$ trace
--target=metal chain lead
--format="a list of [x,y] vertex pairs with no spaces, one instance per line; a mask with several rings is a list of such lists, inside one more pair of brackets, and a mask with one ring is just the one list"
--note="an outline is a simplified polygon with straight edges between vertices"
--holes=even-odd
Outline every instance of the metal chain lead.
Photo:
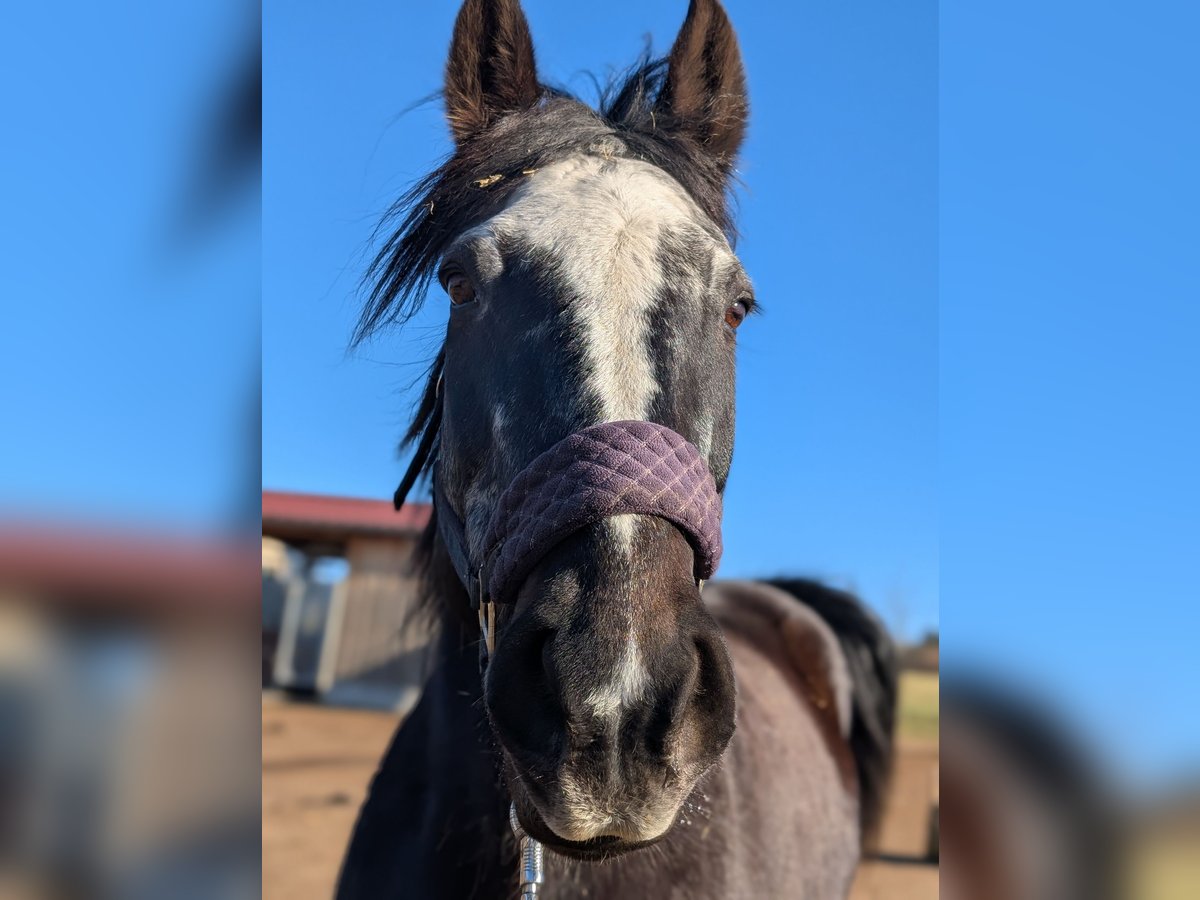
[[509,819],[514,835],[519,839],[520,853],[520,874],[521,900],[537,900],[539,887],[545,881],[544,866],[544,849],[541,843],[527,834],[518,821],[514,803],[510,806]]

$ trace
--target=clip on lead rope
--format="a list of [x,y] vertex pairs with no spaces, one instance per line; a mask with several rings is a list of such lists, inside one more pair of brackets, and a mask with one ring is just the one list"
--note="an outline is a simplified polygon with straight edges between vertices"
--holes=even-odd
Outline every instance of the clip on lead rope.
[[539,888],[545,881],[544,866],[544,850],[541,843],[527,834],[518,821],[515,805],[510,805],[509,820],[513,831],[519,842],[520,866],[520,900],[537,900]]

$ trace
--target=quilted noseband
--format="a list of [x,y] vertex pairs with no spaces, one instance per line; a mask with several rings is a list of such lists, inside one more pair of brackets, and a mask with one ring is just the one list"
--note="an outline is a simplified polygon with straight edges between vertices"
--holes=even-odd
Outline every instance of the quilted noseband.
[[454,512],[435,477],[434,500],[439,531],[456,570],[470,596],[472,607],[481,611],[490,604],[510,601],[535,565],[559,543],[582,528],[620,514],[653,515],[670,521],[687,537],[694,550],[694,578],[699,582],[712,577],[722,553],[721,526],[722,502],[708,465],[691,443],[667,427],[646,421],[618,421],[595,425],[569,435],[538,456],[514,478],[498,500],[480,547],[470,548],[461,518]]

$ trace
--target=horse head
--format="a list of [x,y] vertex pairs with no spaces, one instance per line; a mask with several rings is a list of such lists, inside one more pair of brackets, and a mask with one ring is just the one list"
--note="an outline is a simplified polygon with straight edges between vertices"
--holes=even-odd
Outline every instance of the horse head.
[[[719,2],[694,0],[668,58],[639,66],[596,110],[540,82],[527,21],[516,0],[467,0],[457,17],[443,92],[455,145],[452,156],[409,195],[400,229],[376,259],[376,290],[363,320],[366,329],[403,315],[403,302],[437,280],[447,295],[450,322],[412,435],[419,452],[398,496],[429,469],[469,548],[482,546],[502,495],[531,462],[565,438],[600,423],[650,421],[681,437],[722,492],[733,458],[735,334],[754,305],[750,282],[732,249],[727,197],[734,159],[744,136],[747,108],[743,70],[734,32]],[[581,856],[608,855],[653,843],[667,833],[701,778],[721,756],[734,732],[734,672],[719,628],[703,604],[696,574],[696,543],[676,524],[656,514],[623,513],[588,522],[529,562],[497,613],[495,641],[484,675],[483,702],[521,826],[559,852]]]

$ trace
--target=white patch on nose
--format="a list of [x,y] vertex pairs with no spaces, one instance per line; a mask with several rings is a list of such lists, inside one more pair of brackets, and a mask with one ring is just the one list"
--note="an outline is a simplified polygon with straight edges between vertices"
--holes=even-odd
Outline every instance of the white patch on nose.
[[596,686],[589,694],[585,701],[594,716],[605,721],[614,721],[623,709],[641,700],[644,695],[648,679],[648,674],[641,657],[641,653],[632,631],[628,636],[619,661],[608,683]]
[[632,552],[638,516],[634,514],[621,514],[607,519],[604,524],[610,538],[621,551],[627,555]]

